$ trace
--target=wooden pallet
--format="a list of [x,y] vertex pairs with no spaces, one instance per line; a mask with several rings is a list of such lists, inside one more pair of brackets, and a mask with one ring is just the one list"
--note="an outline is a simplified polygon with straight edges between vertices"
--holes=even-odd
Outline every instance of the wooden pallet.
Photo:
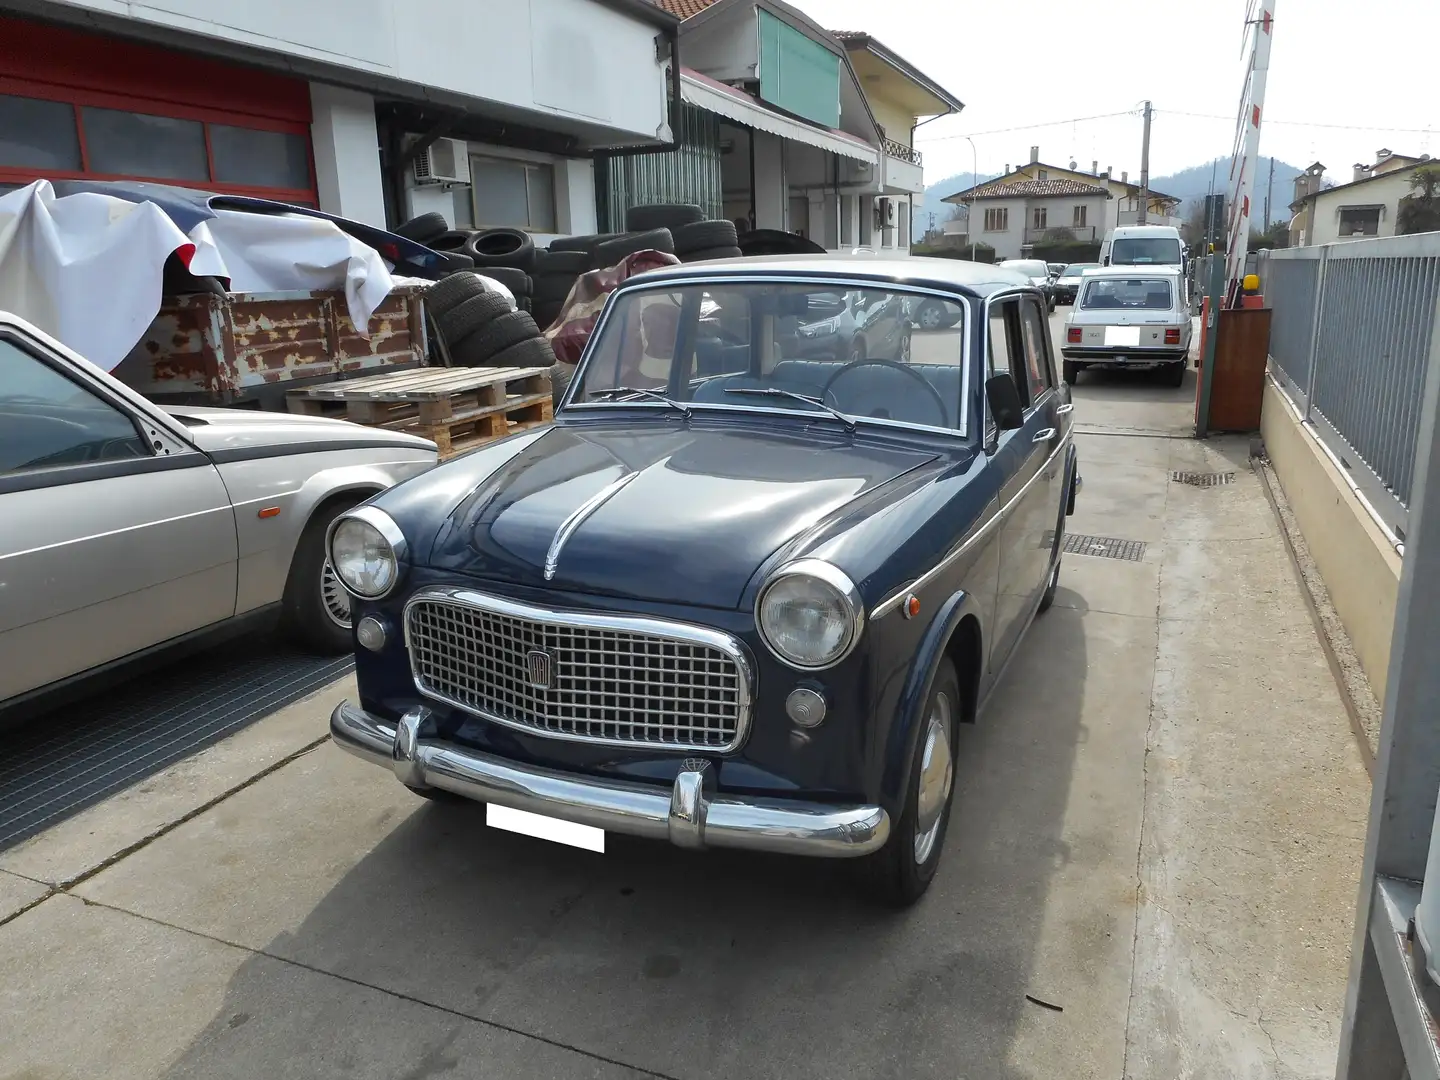
[[433,368],[389,373],[309,387],[290,392],[287,398],[290,410],[302,414],[338,417],[362,424],[415,433],[436,442],[441,459],[518,431],[550,422],[553,417],[551,378],[547,368],[530,368]]

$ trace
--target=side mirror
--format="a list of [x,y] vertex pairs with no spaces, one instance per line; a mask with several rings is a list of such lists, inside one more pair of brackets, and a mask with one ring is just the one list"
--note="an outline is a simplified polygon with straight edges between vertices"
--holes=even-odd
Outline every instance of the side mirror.
[[1024,422],[1024,407],[1015,381],[1010,373],[997,373],[986,380],[985,389],[991,414],[999,430],[1013,430],[1022,427]]

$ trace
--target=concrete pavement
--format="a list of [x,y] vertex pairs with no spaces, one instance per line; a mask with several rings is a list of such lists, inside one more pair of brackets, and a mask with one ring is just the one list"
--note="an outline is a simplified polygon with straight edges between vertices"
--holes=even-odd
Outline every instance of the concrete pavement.
[[[719,852],[698,855],[614,837],[604,857],[485,829],[473,808],[430,805],[320,740],[338,685],[0,857],[0,1077],[537,1077],[1034,1078],[1321,1077],[1331,1075],[1368,789],[1349,725],[1243,441],[1184,441],[1194,388],[1162,389],[1143,377],[1083,373],[1077,392],[1077,421],[1079,440],[1086,486],[1070,531],[1146,543],[1139,562],[1067,555],[1055,608],[1038,620],[978,726],[962,731],[956,805],[941,875],[923,903],[898,917],[856,901],[844,867]],[[1172,469],[1235,472],[1233,484],[1201,489],[1170,482]]]

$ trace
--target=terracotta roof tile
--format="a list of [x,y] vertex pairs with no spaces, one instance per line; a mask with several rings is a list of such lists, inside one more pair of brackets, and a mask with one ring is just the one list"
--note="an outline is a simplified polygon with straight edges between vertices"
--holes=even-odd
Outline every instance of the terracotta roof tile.
[[957,193],[952,198],[962,195],[975,198],[1068,196],[1107,195],[1106,188],[1095,185],[1067,179],[1049,180],[1027,180],[1005,183],[994,181],[981,184],[977,188]]
[[653,0],[657,5],[664,10],[682,19],[688,18],[698,14],[718,0]]

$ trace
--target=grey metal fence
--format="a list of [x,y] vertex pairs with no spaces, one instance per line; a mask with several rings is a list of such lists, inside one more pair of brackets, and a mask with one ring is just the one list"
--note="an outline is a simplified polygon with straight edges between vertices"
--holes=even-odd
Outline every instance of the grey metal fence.
[[1267,305],[1272,308],[1270,355],[1272,371],[1305,419],[1388,527],[1403,541],[1407,529],[1423,383],[1440,359],[1440,232],[1266,252],[1260,268]]

